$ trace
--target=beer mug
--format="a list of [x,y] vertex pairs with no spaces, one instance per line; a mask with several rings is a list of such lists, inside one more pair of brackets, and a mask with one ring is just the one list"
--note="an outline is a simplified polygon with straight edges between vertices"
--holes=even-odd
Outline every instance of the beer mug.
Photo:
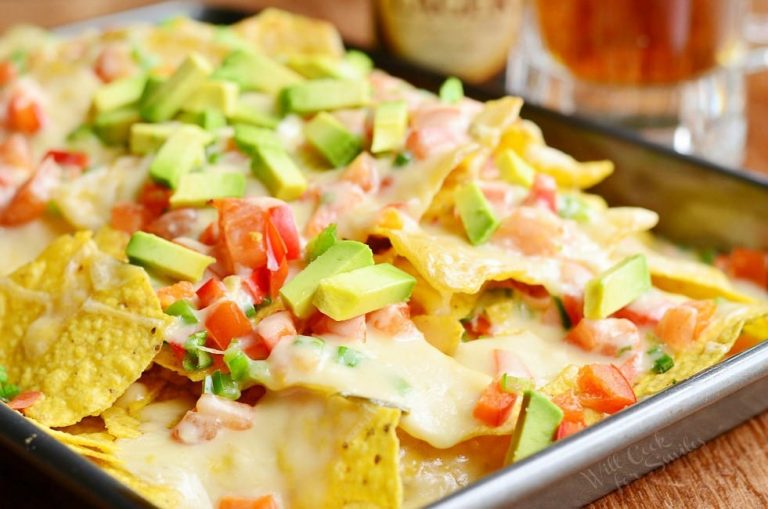
[[747,65],[761,56],[750,55],[743,33],[750,3],[746,0],[530,0],[524,13],[523,31],[517,44],[511,51],[507,69],[507,87],[530,101],[559,110],[638,130],[649,139],[672,145],[679,152],[696,154],[727,165],[739,165],[743,159],[746,136],[744,75]]

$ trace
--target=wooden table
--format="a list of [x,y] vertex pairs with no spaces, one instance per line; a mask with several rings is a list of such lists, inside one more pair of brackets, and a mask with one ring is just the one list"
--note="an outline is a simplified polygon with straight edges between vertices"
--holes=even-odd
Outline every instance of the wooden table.
[[[663,508],[768,507],[768,412],[753,419],[681,458],[610,494],[591,505],[591,509],[636,508]],[[16,22],[33,22],[50,26],[150,3],[154,0],[37,0],[30,2],[0,0],[0,30]],[[306,0],[281,0],[270,2],[262,0],[215,0],[211,3],[258,8],[270,4],[299,10],[327,18],[341,27],[346,37],[361,45],[371,40],[370,6],[367,0],[337,0],[325,2]],[[755,171],[768,172],[768,71],[749,77],[748,82],[748,114],[749,132],[745,167]],[[44,485],[24,478],[7,465],[0,464],[0,489],[4,494],[3,507],[40,507],[45,506],[70,507],[65,498],[56,497],[56,504]]]

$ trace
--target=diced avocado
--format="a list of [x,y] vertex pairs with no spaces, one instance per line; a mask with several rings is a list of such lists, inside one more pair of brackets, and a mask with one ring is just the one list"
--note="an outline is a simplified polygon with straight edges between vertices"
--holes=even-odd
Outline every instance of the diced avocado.
[[99,88],[94,97],[94,106],[97,113],[113,110],[130,105],[137,102],[141,97],[147,81],[147,75],[142,74],[135,76],[114,81]]
[[250,155],[255,154],[256,149],[260,146],[269,146],[282,147],[282,143],[274,131],[264,128],[244,124],[240,124],[235,126],[234,140],[240,150]]
[[537,391],[527,390],[524,394],[522,405],[506,457],[506,465],[523,459],[549,446],[553,441],[556,432],[563,418],[563,411],[545,396]]
[[194,91],[205,81],[211,71],[210,66],[204,58],[198,54],[193,53],[188,56],[171,76],[150,95],[146,98],[141,107],[140,111],[143,118],[151,122],[161,122],[171,119],[181,108],[186,102]]
[[197,124],[207,131],[214,131],[227,125],[227,120],[225,116],[221,111],[214,109],[209,109],[198,114]]
[[126,248],[126,254],[132,264],[139,265],[174,278],[196,282],[201,279],[206,268],[217,260],[213,258],[202,254],[149,233],[139,231],[133,234]]
[[324,278],[320,283],[313,299],[314,305],[324,314],[337,321],[346,320],[382,308],[388,305],[408,300],[416,283],[416,278],[388,263],[384,263],[358,269]]
[[130,153],[142,155],[157,151],[173,132],[177,130],[179,126],[174,124],[160,124],[134,123],[130,129]]
[[307,78],[314,79],[324,78],[355,79],[364,78],[372,70],[372,63],[369,57],[361,52],[353,50],[348,52],[341,58],[325,54],[300,54],[291,56],[287,61],[287,65]]
[[281,91],[281,104],[284,111],[289,113],[308,114],[320,111],[363,106],[369,104],[371,96],[370,86],[367,80],[361,80],[320,79],[305,82],[290,86]]
[[150,176],[155,180],[173,189],[177,188],[181,177],[204,163],[206,159],[204,147],[205,143],[200,133],[208,134],[199,127],[184,125],[175,130],[163,144],[151,164],[149,170]]
[[295,315],[300,318],[306,318],[310,315],[314,308],[312,301],[319,284],[325,278],[374,264],[372,251],[368,246],[360,242],[345,240],[336,243],[313,261],[304,269],[282,287],[280,294],[284,302]]
[[373,139],[371,149],[374,154],[387,151],[393,151],[401,149],[405,142],[405,137],[408,124],[408,115],[407,104],[403,101],[382,102],[377,108],[374,117]]
[[132,125],[141,120],[138,110],[135,108],[127,107],[98,114],[94,120],[93,127],[94,132],[106,145],[116,145],[125,143],[128,139],[130,130]]
[[204,82],[194,90],[181,107],[182,111],[197,113],[201,113],[207,110],[217,110],[228,116],[234,113],[237,105],[239,89],[237,84],[231,82],[210,80]]
[[270,93],[276,93],[285,87],[303,81],[303,77],[267,56],[252,52],[237,50],[227,56],[220,67],[214,71],[212,78],[234,82],[243,90],[249,90],[262,91]]
[[468,238],[473,245],[478,245],[484,243],[489,240],[500,224],[491,206],[485,197],[482,191],[476,183],[472,182],[457,190],[455,197],[456,207]]
[[283,148],[273,145],[265,144],[258,147],[254,153],[251,168],[254,175],[265,185],[272,195],[281,200],[289,201],[299,197],[307,190],[307,181],[302,172]]
[[505,150],[496,158],[495,163],[499,170],[503,179],[510,183],[519,185],[528,188],[532,186],[535,175],[535,170],[512,149]]
[[170,206],[175,207],[197,207],[205,205],[209,200],[217,198],[233,197],[237,198],[245,196],[245,177],[242,173],[234,172],[195,172],[185,174],[180,178],[178,187],[170,199]]
[[455,77],[449,77],[441,86],[439,92],[439,96],[442,102],[451,104],[456,103],[462,100],[464,96],[463,85],[459,79]]
[[266,112],[253,105],[243,101],[239,101],[233,113],[228,117],[233,124],[240,123],[272,129],[276,128],[280,121],[277,117]]
[[338,241],[336,230],[336,224],[331,224],[320,232],[316,237],[309,241],[306,247],[306,256],[308,261],[311,262],[326,251]]
[[345,166],[355,158],[362,150],[362,143],[359,137],[349,131],[334,117],[329,113],[321,112],[305,125],[304,133],[309,143],[314,147],[335,167]]
[[584,303],[584,316],[589,319],[600,319],[605,318],[634,301],[638,297],[651,288],[651,280],[646,258],[640,253],[624,260],[588,282],[585,288]]
[[147,78],[146,84],[139,102],[143,104],[147,101],[149,97],[157,91],[168,79],[165,77],[154,74],[150,74]]

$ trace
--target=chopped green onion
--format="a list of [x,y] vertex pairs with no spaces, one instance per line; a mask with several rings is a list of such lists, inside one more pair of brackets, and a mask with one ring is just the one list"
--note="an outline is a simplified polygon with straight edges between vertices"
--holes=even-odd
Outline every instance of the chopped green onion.
[[308,262],[311,262],[321,255],[337,242],[336,224],[331,224],[322,231],[308,243],[306,250]]
[[674,365],[674,359],[667,354],[663,354],[655,360],[652,367],[652,372],[659,374],[664,373],[670,370]]
[[563,328],[567,330],[571,329],[573,325],[569,315],[566,310],[563,302],[561,298],[556,296],[552,296],[553,300],[558,310],[559,315]]
[[700,261],[709,265],[714,265],[717,255],[717,251],[713,249],[703,249],[698,252],[698,257]]
[[268,373],[268,368],[266,362],[250,359],[245,353],[238,349],[230,346],[224,354],[224,360],[230,370],[231,378],[235,381],[239,383],[240,387],[249,386],[255,383],[262,383]]
[[212,355],[198,348],[205,345],[207,338],[207,331],[199,331],[189,336],[184,345],[186,352],[182,364],[186,371],[198,371],[209,368],[213,363]]
[[412,153],[408,151],[404,151],[397,154],[394,159],[393,163],[394,167],[399,168],[403,167],[411,163],[413,159]]
[[658,355],[663,354],[663,350],[661,346],[662,345],[656,345],[648,349],[646,353],[650,355]]
[[9,383],[0,384],[0,400],[7,402],[14,398],[20,393],[20,389],[17,385]]
[[0,366],[0,383],[6,383],[8,379],[7,375],[7,371],[5,367],[4,366]]
[[590,209],[586,202],[577,196],[567,194],[558,196],[557,205],[557,212],[560,217],[567,219],[571,219],[578,222],[588,222],[590,218]]
[[244,310],[244,315],[245,313],[246,317],[251,318],[255,317],[257,313],[257,311],[254,305],[249,304]]
[[204,392],[213,394],[227,399],[236,400],[240,397],[241,393],[238,385],[229,374],[225,374],[220,371],[216,371],[211,375],[206,376],[203,385]]
[[617,359],[618,358],[622,356],[625,353],[632,350],[632,346],[630,345],[626,345],[618,350],[616,354]]
[[184,323],[191,324],[195,324],[199,322],[194,312],[195,311],[191,303],[184,299],[179,299],[165,309],[165,313],[172,316],[180,317]]
[[297,335],[294,340],[293,345],[301,347],[306,347],[323,350],[325,342],[324,340],[310,336],[301,335]]
[[337,361],[342,364],[348,367],[355,367],[362,361],[364,357],[359,351],[349,348],[345,346],[339,346],[337,349]]
[[511,376],[510,374],[504,373],[501,378],[499,385],[500,389],[504,392],[516,394],[521,394],[525,391],[535,389],[532,380],[524,378]]
[[451,104],[456,103],[462,100],[464,96],[463,86],[461,81],[455,77],[449,77],[441,86],[439,92],[439,96],[442,102]]

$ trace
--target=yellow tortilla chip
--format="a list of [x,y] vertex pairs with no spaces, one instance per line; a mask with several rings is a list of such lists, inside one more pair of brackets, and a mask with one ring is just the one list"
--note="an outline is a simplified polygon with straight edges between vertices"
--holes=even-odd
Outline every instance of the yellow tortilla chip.
[[[333,446],[333,460],[329,466],[326,503],[321,507],[332,508],[347,507],[394,508],[400,507],[402,500],[402,484],[400,480],[399,461],[399,443],[396,432],[400,416],[400,410],[382,407],[364,402],[353,402],[340,397],[334,397],[329,400],[328,411],[334,418],[340,431]],[[349,425],[352,414],[354,422],[352,429],[344,429]]]
[[141,435],[140,426],[140,421],[129,414],[127,410],[121,407],[113,406],[104,411],[101,415],[104,421],[107,431],[116,438],[134,438]]
[[262,11],[259,15],[243,20],[232,27],[235,32],[267,54],[273,56],[290,56],[296,54],[315,54],[335,56],[341,56],[344,52],[344,46],[338,31],[331,23],[298,15],[274,8],[269,8]]
[[178,492],[174,489],[168,486],[157,484],[151,484],[139,478],[118,465],[110,465],[101,465],[105,471],[141,495],[156,506],[163,509],[170,509],[179,507],[179,503],[181,498]]
[[500,99],[486,102],[483,106],[483,110],[474,118],[469,129],[470,133],[478,142],[487,147],[495,147],[499,142],[502,136],[519,118],[519,114],[523,104],[523,100],[519,97],[506,96]]
[[649,396],[688,378],[717,363],[727,354],[741,333],[747,323],[768,317],[768,305],[757,305],[747,306],[730,303],[720,303],[713,319],[694,344],[687,349],[674,355],[674,366],[663,374],[647,373],[636,383],[635,392],[638,398]]
[[68,426],[87,416],[99,414],[111,405],[146,368],[160,347],[168,317],[164,315],[144,269],[120,262],[100,251],[88,231],[58,238],[35,260],[0,281],[0,364],[7,366],[9,379],[28,390],[42,391],[46,397],[28,409],[25,414],[48,426]]
[[521,155],[537,171],[553,177],[560,187],[585,189],[594,186],[612,174],[614,170],[613,162],[607,160],[583,162],[579,162],[570,156],[554,148],[544,145],[530,144]]
[[463,326],[459,320],[449,316],[427,315],[418,315],[411,318],[413,322],[431,345],[447,355],[453,355],[460,342],[465,330]]
[[413,228],[409,230],[388,230],[384,232],[389,238],[399,255],[407,259],[431,286],[446,294],[459,293],[476,294],[487,280],[499,281],[513,279],[529,284],[542,284],[549,288],[560,288],[560,265],[555,259],[522,255],[490,245],[472,246],[457,236]]

